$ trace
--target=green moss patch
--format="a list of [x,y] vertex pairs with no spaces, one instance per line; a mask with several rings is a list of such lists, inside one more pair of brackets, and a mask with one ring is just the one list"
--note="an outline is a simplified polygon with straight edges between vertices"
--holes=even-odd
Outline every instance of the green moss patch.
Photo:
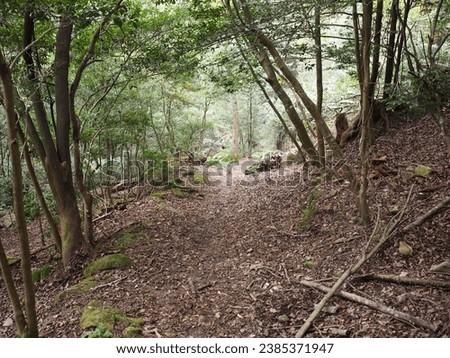
[[105,305],[98,301],[90,301],[88,305],[84,307],[80,321],[81,328],[86,329],[95,328],[101,325],[108,331],[112,332],[115,324],[124,318],[124,314],[119,310],[115,309],[111,306]]
[[417,177],[418,176],[426,178],[431,174],[432,170],[430,167],[423,165],[417,165],[414,169],[414,173]]
[[35,283],[42,281],[46,278],[52,273],[53,269],[52,265],[51,264],[47,264],[35,270],[33,270],[32,275],[32,281]]
[[183,198],[185,195],[183,191],[179,188],[172,188],[171,191],[173,195],[174,196],[178,198]]
[[83,293],[88,292],[98,284],[96,280],[92,277],[90,276],[82,280],[77,284],[70,287],[64,291],[57,294],[55,298],[55,301],[59,303],[63,301],[66,297],[73,295],[77,295]]
[[117,234],[117,238],[115,242],[114,247],[118,249],[125,249],[135,244],[140,241],[147,239],[147,235],[145,235],[144,230],[147,228],[141,223],[139,222],[121,231]]
[[100,258],[90,264],[85,268],[84,272],[84,276],[86,277],[90,276],[95,273],[106,270],[118,269],[122,269],[131,267],[135,263],[132,259],[125,255],[121,254],[111,254],[113,255],[108,255]]
[[166,197],[167,193],[163,192],[155,192],[150,195],[150,196],[155,199],[160,200],[164,200]]
[[196,171],[194,174],[193,179],[194,184],[202,185],[206,183],[204,175],[199,172]]
[[129,325],[123,330],[122,335],[125,338],[137,338],[142,336],[142,327],[144,324],[144,319],[132,318],[127,317],[127,322]]
[[122,331],[122,336],[130,338],[139,337],[142,335],[142,327],[144,323],[144,320],[127,316],[121,311],[109,305],[96,301],[92,301],[84,307],[80,321],[80,324],[83,329],[88,330],[83,333],[83,337],[90,337],[94,338],[99,337],[112,337],[114,330],[120,327],[125,327]]
[[9,265],[12,265],[20,261],[19,260],[19,259],[13,257],[7,256],[7,260]]

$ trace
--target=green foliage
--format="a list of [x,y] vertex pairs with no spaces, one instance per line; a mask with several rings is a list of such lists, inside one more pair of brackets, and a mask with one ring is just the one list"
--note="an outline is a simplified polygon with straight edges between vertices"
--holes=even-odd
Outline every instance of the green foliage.
[[110,338],[114,337],[110,330],[107,329],[103,322],[100,322],[97,327],[93,330],[89,331],[84,331],[81,336],[81,338]]
[[86,277],[90,276],[95,273],[106,270],[118,269],[122,269],[131,267],[135,263],[132,259],[125,255],[121,254],[111,254],[113,255],[108,255],[100,258],[88,265],[84,270],[84,276]]
[[322,193],[321,192],[317,190],[313,190],[308,196],[306,205],[302,210],[300,216],[300,220],[298,225],[299,229],[301,229],[305,230],[309,229],[310,225],[311,222],[317,213],[318,212],[317,201],[322,195]]
[[143,319],[129,317],[121,311],[101,302],[94,300],[84,307],[80,321],[80,324],[83,329],[95,328],[94,329],[83,332],[83,337],[90,338],[106,338],[113,337],[113,332],[117,325],[126,325],[122,333],[123,337],[130,338],[140,337],[142,334],[142,327],[144,323]]

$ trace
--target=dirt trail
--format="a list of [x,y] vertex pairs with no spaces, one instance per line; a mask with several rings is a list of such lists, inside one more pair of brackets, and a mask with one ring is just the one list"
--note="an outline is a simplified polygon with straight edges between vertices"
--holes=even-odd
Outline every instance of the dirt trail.
[[[136,261],[132,269],[107,271],[94,275],[99,285],[91,291],[70,296],[57,303],[55,296],[83,279],[80,271],[67,278],[56,265],[54,274],[36,286],[41,335],[48,337],[79,337],[83,331],[80,325],[81,309],[93,299],[112,305],[130,316],[144,319],[143,336],[149,337],[292,337],[324,294],[299,285],[301,279],[315,279],[329,285],[364,251],[373,226],[364,227],[353,221],[357,214],[348,184],[344,181],[322,181],[315,172],[305,177],[301,166],[294,166],[253,176],[244,176],[242,168],[236,167],[221,176],[209,169],[209,184],[195,187],[196,191],[180,196],[169,190],[160,195],[148,195],[96,223],[96,236],[100,243],[97,256],[121,251]],[[433,333],[407,324],[363,306],[337,298],[331,300],[331,313],[323,313],[314,324],[309,336],[331,336],[344,332],[350,337],[449,337],[450,331],[449,294],[444,289],[350,280],[344,289],[440,325],[440,331]],[[429,178],[402,179],[390,174],[371,172],[370,200],[373,212],[382,207],[381,224],[385,225],[390,218],[387,208],[402,205],[412,184],[416,186],[411,203],[411,210],[405,218],[409,222],[450,194],[445,186],[424,198],[420,194],[423,188],[432,187],[449,179],[450,173],[437,127],[431,122],[419,124],[424,137],[418,138],[414,135],[417,124],[410,123],[378,140],[373,156],[387,156],[386,167],[400,173],[409,165],[418,163],[432,167],[434,171]],[[364,267],[361,273],[382,273],[448,280],[447,276],[430,274],[429,267],[450,257],[450,226],[449,213],[445,212],[410,233],[398,235],[388,242],[385,248]],[[312,219],[303,227],[298,227],[313,191],[320,192]],[[0,282],[0,324],[12,316],[3,283]],[[117,247],[120,232],[138,230],[140,240],[125,246]],[[414,248],[414,255],[406,258],[398,253],[399,240],[404,240]],[[39,267],[51,260],[45,252],[35,257],[34,266]],[[0,337],[14,336],[14,326],[0,327]],[[14,253],[14,236],[5,236],[10,252]],[[35,245],[39,245],[39,233],[35,230],[32,236]],[[347,148],[350,158],[353,149]]]

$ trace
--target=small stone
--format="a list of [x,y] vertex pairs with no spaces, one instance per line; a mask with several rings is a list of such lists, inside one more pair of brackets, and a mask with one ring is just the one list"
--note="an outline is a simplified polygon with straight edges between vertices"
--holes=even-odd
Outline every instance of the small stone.
[[403,241],[400,241],[399,244],[399,253],[403,256],[408,257],[406,256],[410,256],[413,254],[413,250],[412,247]]
[[290,320],[288,316],[285,314],[278,316],[277,320],[280,322],[288,322]]
[[11,327],[14,323],[14,322],[12,318],[8,318],[4,321],[3,326],[4,327]]

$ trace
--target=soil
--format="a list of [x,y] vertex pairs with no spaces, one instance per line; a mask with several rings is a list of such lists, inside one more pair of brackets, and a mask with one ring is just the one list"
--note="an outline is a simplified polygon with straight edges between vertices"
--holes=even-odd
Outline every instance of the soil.
[[[357,220],[357,209],[348,182],[341,178],[327,179],[310,167],[295,165],[247,176],[243,175],[247,161],[221,174],[215,168],[197,167],[209,181],[204,185],[190,185],[194,191],[165,191],[164,195],[150,195],[163,190],[153,188],[95,223],[97,245],[95,254],[85,258],[85,265],[104,255],[121,252],[135,260],[131,268],[99,272],[93,276],[99,285],[87,291],[70,294],[58,301],[56,297],[83,279],[82,267],[69,273],[63,271],[60,262],[50,257],[51,250],[44,250],[33,256],[33,268],[53,263],[53,273],[35,286],[40,335],[44,337],[80,337],[84,332],[80,325],[81,310],[92,300],[97,300],[122,311],[129,317],[142,318],[145,322],[142,331],[143,337],[293,337],[325,293],[302,285],[300,280],[315,280],[329,287],[377,241],[371,237],[376,223],[383,229],[391,223],[395,212],[407,206],[400,228],[411,222],[450,195],[450,166],[439,128],[431,119],[419,121],[403,120],[393,123],[390,131],[376,140],[371,163],[369,199],[373,220],[370,225],[360,225]],[[439,326],[436,333],[357,303],[334,296],[306,334],[310,337],[450,337],[450,297],[448,289],[442,288],[362,280],[352,276],[341,288]],[[386,274],[449,282],[450,276],[430,271],[431,266],[450,259],[450,210],[443,210],[416,228],[393,235],[378,253],[368,261],[356,275]],[[13,337],[12,312],[3,282],[0,282],[0,337]],[[0,234],[9,256],[18,256],[18,242],[11,230],[2,227]],[[42,246],[39,226],[37,222],[30,224],[32,250]],[[428,177],[408,175],[418,164],[433,169]],[[349,162],[357,163],[357,143],[353,142],[346,149]],[[400,240],[412,246],[412,255],[404,256],[399,253]],[[135,240],[122,241],[124,231],[139,234]],[[20,264],[10,266],[20,287]]]

